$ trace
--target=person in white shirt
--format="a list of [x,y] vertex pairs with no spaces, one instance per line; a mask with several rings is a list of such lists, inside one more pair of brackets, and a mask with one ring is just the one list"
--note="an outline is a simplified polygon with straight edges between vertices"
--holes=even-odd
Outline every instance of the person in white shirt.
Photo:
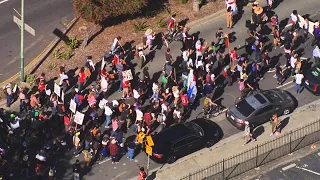
[[138,90],[137,89],[133,89],[133,95],[135,102],[139,102],[138,101],[140,97],[140,94]]
[[292,24],[292,29],[294,30],[298,28],[299,26],[299,21],[300,23],[299,16],[297,10],[293,10],[293,11],[290,15],[290,20]]
[[108,82],[106,77],[102,77],[100,83],[101,88],[103,92],[107,92],[108,88]]
[[107,102],[106,105],[104,107],[106,119],[106,123],[105,128],[109,128],[109,124],[111,123],[111,117],[113,113],[112,109],[111,108]]
[[297,94],[300,94],[301,90],[301,87],[302,81],[304,77],[304,76],[299,70],[295,76],[295,87]]
[[119,36],[115,38],[111,48],[111,50],[113,54],[117,51],[118,47],[122,47],[120,41],[122,37],[120,36]]
[[181,117],[182,119],[181,113],[177,107],[174,109],[173,116],[176,121],[176,123],[181,123]]
[[292,74],[291,72],[292,76],[293,76],[295,72],[295,69],[298,55],[296,54],[290,58],[290,62],[291,70]]
[[143,112],[138,108],[136,108],[135,112],[136,110],[136,125],[137,123],[138,122],[142,122],[143,118]]

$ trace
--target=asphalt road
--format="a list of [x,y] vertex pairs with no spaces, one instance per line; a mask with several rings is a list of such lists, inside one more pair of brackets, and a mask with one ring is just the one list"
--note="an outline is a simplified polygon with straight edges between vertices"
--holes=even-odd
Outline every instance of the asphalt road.
[[[111,165],[110,159],[106,159],[103,161],[96,164],[86,176],[86,179],[106,178],[109,179],[128,179],[136,177],[138,173],[138,167],[141,166],[147,167],[147,157],[144,152],[137,155],[134,161],[129,161],[124,156],[118,165]],[[278,15],[280,20],[284,20],[284,23],[287,24],[287,18],[294,9],[297,9],[300,15],[310,14],[311,20],[320,19],[319,10],[319,5],[317,0],[300,1],[290,0],[285,0],[274,10]],[[280,88],[289,92],[296,97],[299,106],[312,102],[318,98],[306,90],[305,90],[299,95],[296,94],[293,86],[292,77],[285,81],[283,86],[278,86],[274,77],[275,72],[269,72],[264,75],[265,79],[260,81],[259,84],[261,89],[267,89]],[[214,35],[219,27],[225,27],[225,19],[223,15],[219,17],[202,22],[191,28],[192,32],[200,32],[199,37],[211,42],[215,39]],[[250,19],[251,12],[251,8],[244,8],[245,12],[240,20],[231,31],[227,30],[226,32],[230,33],[235,32],[236,41],[231,44],[232,47],[244,45],[245,39],[247,37],[245,25],[245,20]],[[237,84],[235,83],[232,85],[215,92],[215,96],[216,100],[221,100],[221,104],[227,107],[234,104],[236,98],[240,95]],[[165,61],[164,54],[165,54],[163,47],[161,50],[156,52],[155,57],[152,62],[147,65],[151,73],[159,72]],[[212,120],[213,120],[221,127],[224,133],[224,138],[228,137],[240,131],[233,127],[222,115]],[[302,52],[304,57],[311,62],[310,57],[312,57],[311,37],[308,41],[303,44],[298,48]],[[283,48],[279,48],[269,53],[271,58],[285,65],[285,58],[280,54],[283,53]],[[181,54],[180,50],[181,44],[177,42],[173,42],[170,46],[173,57],[177,57]],[[160,169],[162,165],[150,161],[150,170]],[[196,117],[202,108],[200,105],[192,114],[190,120]],[[109,99],[118,99],[121,95],[116,93]],[[239,51],[240,54],[244,52],[243,49]],[[265,44],[268,45],[271,41]]]
[[311,154],[299,159],[278,167],[272,170],[253,179],[251,180],[271,180],[275,179],[280,180],[297,180],[295,179],[304,180],[316,180],[320,179],[320,168],[319,164],[320,158],[320,151],[318,150]]
[[[74,16],[72,4],[72,1],[64,0],[25,0],[25,23],[32,27],[36,32],[36,36],[32,36],[25,30],[25,66],[42,51],[56,36],[52,33],[55,28],[64,30],[66,24],[71,21]],[[0,61],[0,82],[2,82],[13,75],[20,71],[20,29],[13,21],[13,15],[20,19],[20,16],[12,9],[15,8],[20,14],[21,4],[21,0],[0,0],[0,52],[1,56]]]

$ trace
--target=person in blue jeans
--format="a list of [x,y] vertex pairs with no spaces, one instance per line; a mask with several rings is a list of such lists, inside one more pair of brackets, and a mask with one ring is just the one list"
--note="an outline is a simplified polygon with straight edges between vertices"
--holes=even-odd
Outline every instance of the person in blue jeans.
[[127,157],[131,162],[134,158],[135,152],[135,148],[136,144],[134,142],[130,142],[127,147]]

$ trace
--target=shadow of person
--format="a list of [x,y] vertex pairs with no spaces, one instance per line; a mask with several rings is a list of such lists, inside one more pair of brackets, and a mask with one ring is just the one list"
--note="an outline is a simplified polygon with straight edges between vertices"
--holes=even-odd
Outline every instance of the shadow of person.
[[278,126],[278,129],[280,133],[287,125],[289,123],[290,117],[286,117],[286,118],[282,120]]
[[253,133],[255,139],[256,138],[257,138],[262,135],[265,131],[265,130],[264,126],[261,125],[259,126],[255,129]]

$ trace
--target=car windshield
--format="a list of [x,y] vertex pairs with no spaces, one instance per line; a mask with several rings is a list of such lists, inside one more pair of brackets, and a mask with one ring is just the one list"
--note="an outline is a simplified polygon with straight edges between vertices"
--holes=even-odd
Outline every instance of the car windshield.
[[196,136],[197,135],[203,136],[204,134],[203,129],[198,125],[192,122],[187,122],[186,124],[187,128],[191,129],[194,133],[195,131]]
[[320,65],[317,65],[319,66],[314,66],[316,67],[312,68],[311,74],[316,78],[319,80],[320,80]]
[[272,103],[277,103],[281,101],[281,98],[275,93],[271,91],[265,91],[261,93]]
[[235,105],[236,109],[243,115],[246,117],[250,116],[255,110],[246,100],[247,99],[243,99],[243,100],[239,102],[239,103]]

